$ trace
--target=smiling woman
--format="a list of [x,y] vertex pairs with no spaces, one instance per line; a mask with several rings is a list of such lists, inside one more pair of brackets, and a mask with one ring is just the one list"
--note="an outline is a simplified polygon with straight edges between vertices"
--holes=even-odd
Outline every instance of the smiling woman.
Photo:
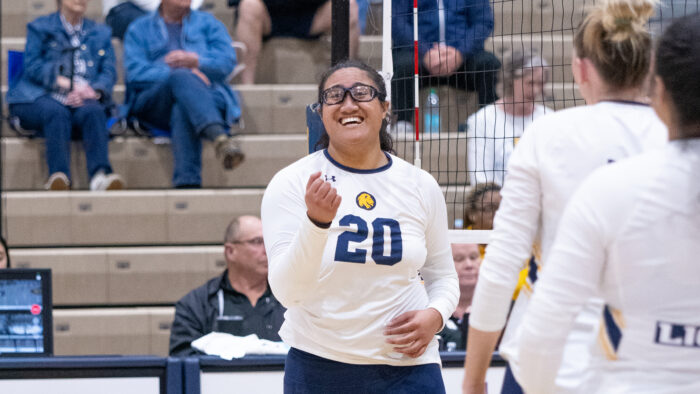
[[263,233],[269,261],[269,282],[276,296],[288,310],[279,336],[291,347],[285,366],[285,392],[401,392],[444,393],[436,335],[455,310],[459,296],[459,287],[448,241],[446,207],[441,190],[432,176],[391,154],[392,140],[386,130],[389,108],[383,79],[375,70],[362,63],[351,61],[334,66],[323,75],[319,88],[320,113],[327,133],[319,141],[320,150],[281,170],[268,185],[262,204]]

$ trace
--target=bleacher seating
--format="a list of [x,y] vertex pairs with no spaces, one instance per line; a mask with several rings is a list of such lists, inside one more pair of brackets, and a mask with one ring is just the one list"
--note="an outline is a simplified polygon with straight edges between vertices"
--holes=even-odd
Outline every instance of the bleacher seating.
[[[276,171],[306,154],[305,105],[316,100],[316,79],[330,61],[330,42],[326,39],[315,42],[278,38],[268,41],[261,54],[258,86],[235,86],[242,96],[244,129],[241,141],[247,160],[232,173],[223,171],[210,143],[203,150],[203,190],[171,190],[172,149],[132,135],[111,140],[110,156],[114,169],[124,177],[130,190],[110,193],[91,193],[83,190],[87,188],[84,157],[79,144],[73,144],[72,170],[76,191],[47,193],[40,190],[47,176],[42,141],[18,138],[5,127],[2,140],[3,228],[12,247],[12,260],[17,267],[52,267],[54,282],[55,353],[59,355],[82,354],[167,354],[169,329],[174,311],[172,304],[182,295],[224,270],[221,247],[224,228],[230,219],[241,214],[258,214],[264,188]],[[572,82],[570,67],[572,30],[583,18],[583,6],[591,6],[593,1],[567,0],[493,0],[495,27],[493,36],[484,45],[500,57],[510,48],[537,48],[553,65],[551,82],[545,90],[545,104],[558,110],[583,103]],[[441,128],[441,140],[427,134],[421,143],[422,161],[443,187],[448,205],[449,223],[461,218],[464,197],[470,189],[466,182],[465,135],[455,130],[477,108],[475,95],[441,88],[442,103],[458,104],[462,112],[452,110]],[[7,50],[24,50],[27,21],[55,10],[55,0],[3,0],[1,20],[1,75],[7,75]],[[381,63],[381,36],[362,36],[359,57],[377,68]],[[202,9],[213,13],[233,32],[233,10],[227,6],[227,0],[204,0]],[[413,162],[413,143],[410,137],[397,140],[396,151],[407,160]],[[89,1],[88,17],[102,21],[101,1]],[[119,80],[114,92],[117,103],[124,98],[123,72],[119,66]],[[114,41],[119,65],[122,57],[121,43]],[[2,95],[7,91],[6,81],[2,82]]]

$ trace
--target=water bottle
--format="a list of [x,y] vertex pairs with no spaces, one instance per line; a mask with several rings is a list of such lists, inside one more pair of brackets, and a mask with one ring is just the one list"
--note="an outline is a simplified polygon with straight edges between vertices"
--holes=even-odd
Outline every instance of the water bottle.
[[439,97],[435,89],[431,89],[426,101],[425,110],[424,120],[424,124],[425,132],[430,133],[438,133],[440,128],[439,98]]

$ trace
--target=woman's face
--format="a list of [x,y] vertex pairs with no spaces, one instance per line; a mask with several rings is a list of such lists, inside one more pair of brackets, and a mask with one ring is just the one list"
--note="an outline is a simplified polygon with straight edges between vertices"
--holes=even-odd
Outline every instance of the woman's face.
[[458,276],[461,291],[473,291],[478,279],[478,272],[481,261],[478,245],[476,244],[451,244],[452,254]]
[[89,0],[62,0],[61,7],[62,11],[67,11],[74,14],[83,15],[85,14],[87,8],[87,4]]
[[501,196],[499,191],[488,191],[482,195],[475,205],[475,209],[469,213],[469,218],[472,224],[472,229],[479,230],[489,230],[493,229],[493,221],[496,211],[497,211],[501,201]]
[[534,68],[528,68],[523,71],[523,77],[513,80],[513,98],[515,103],[532,102],[537,101],[541,97],[545,82],[545,73],[543,67],[536,67]]
[[2,244],[0,242],[0,269],[8,268],[7,267],[7,252]]
[[[352,150],[363,151],[374,146],[379,150],[380,144],[379,133],[383,120],[386,116],[389,106],[388,102],[381,103],[377,97],[367,102],[356,102],[347,91],[341,103],[333,105],[322,104],[321,110],[322,120],[329,137],[329,149],[340,150]],[[337,86],[349,88],[357,84],[367,85],[376,88],[375,84],[365,71],[355,68],[344,68],[336,71],[326,80],[323,90]]]

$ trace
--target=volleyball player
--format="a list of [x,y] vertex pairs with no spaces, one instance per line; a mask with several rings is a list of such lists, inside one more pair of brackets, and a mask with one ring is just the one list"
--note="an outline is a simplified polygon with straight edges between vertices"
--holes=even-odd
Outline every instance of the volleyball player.
[[[472,309],[463,388],[465,392],[483,394],[485,374],[499,335],[505,324],[513,292],[520,272],[535,246],[543,252],[538,261],[545,265],[561,213],[570,196],[585,177],[597,168],[650,149],[663,147],[667,138],[666,129],[649,106],[644,83],[649,71],[652,42],[645,24],[654,11],[655,0],[609,0],[600,2],[591,11],[575,34],[572,66],[574,77],[587,105],[550,114],[535,120],[520,140],[511,157],[504,185],[501,204],[494,221],[494,232],[481,268]],[[557,392],[575,392],[581,389],[589,377],[587,367],[602,308],[601,301],[591,300],[577,317],[575,326],[568,338],[562,365],[557,373]],[[520,320],[531,291],[521,291],[513,309],[499,351],[510,362],[504,382],[504,392],[521,392],[513,377],[518,375],[517,337]],[[536,281],[538,273],[530,272],[532,282]]]
[[523,321],[520,346],[520,381],[528,393],[554,393],[554,375],[560,362],[565,341],[577,313],[589,297],[600,296],[605,300],[605,325],[599,332],[608,360],[594,367],[600,370],[599,388],[590,387],[587,393],[700,393],[700,204],[700,110],[700,13],[676,20],[662,35],[656,54],[653,101],[653,107],[668,128],[670,143],[662,150],[641,155],[598,170],[586,180],[572,197],[564,213],[544,271]]
[[285,393],[444,393],[436,335],[455,310],[459,296],[459,287],[448,238],[446,206],[441,189],[431,175],[391,154],[392,140],[386,129],[389,110],[384,82],[379,73],[363,63],[348,61],[335,66],[325,73],[319,86],[319,100],[322,121],[327,132],[319,141],[323,149],[297,161],[274,175],[264,195],[262,205],[263,232],[269,260],[269,283],[275,295],[287,309],[279,336],[292,347],[285,362]]

